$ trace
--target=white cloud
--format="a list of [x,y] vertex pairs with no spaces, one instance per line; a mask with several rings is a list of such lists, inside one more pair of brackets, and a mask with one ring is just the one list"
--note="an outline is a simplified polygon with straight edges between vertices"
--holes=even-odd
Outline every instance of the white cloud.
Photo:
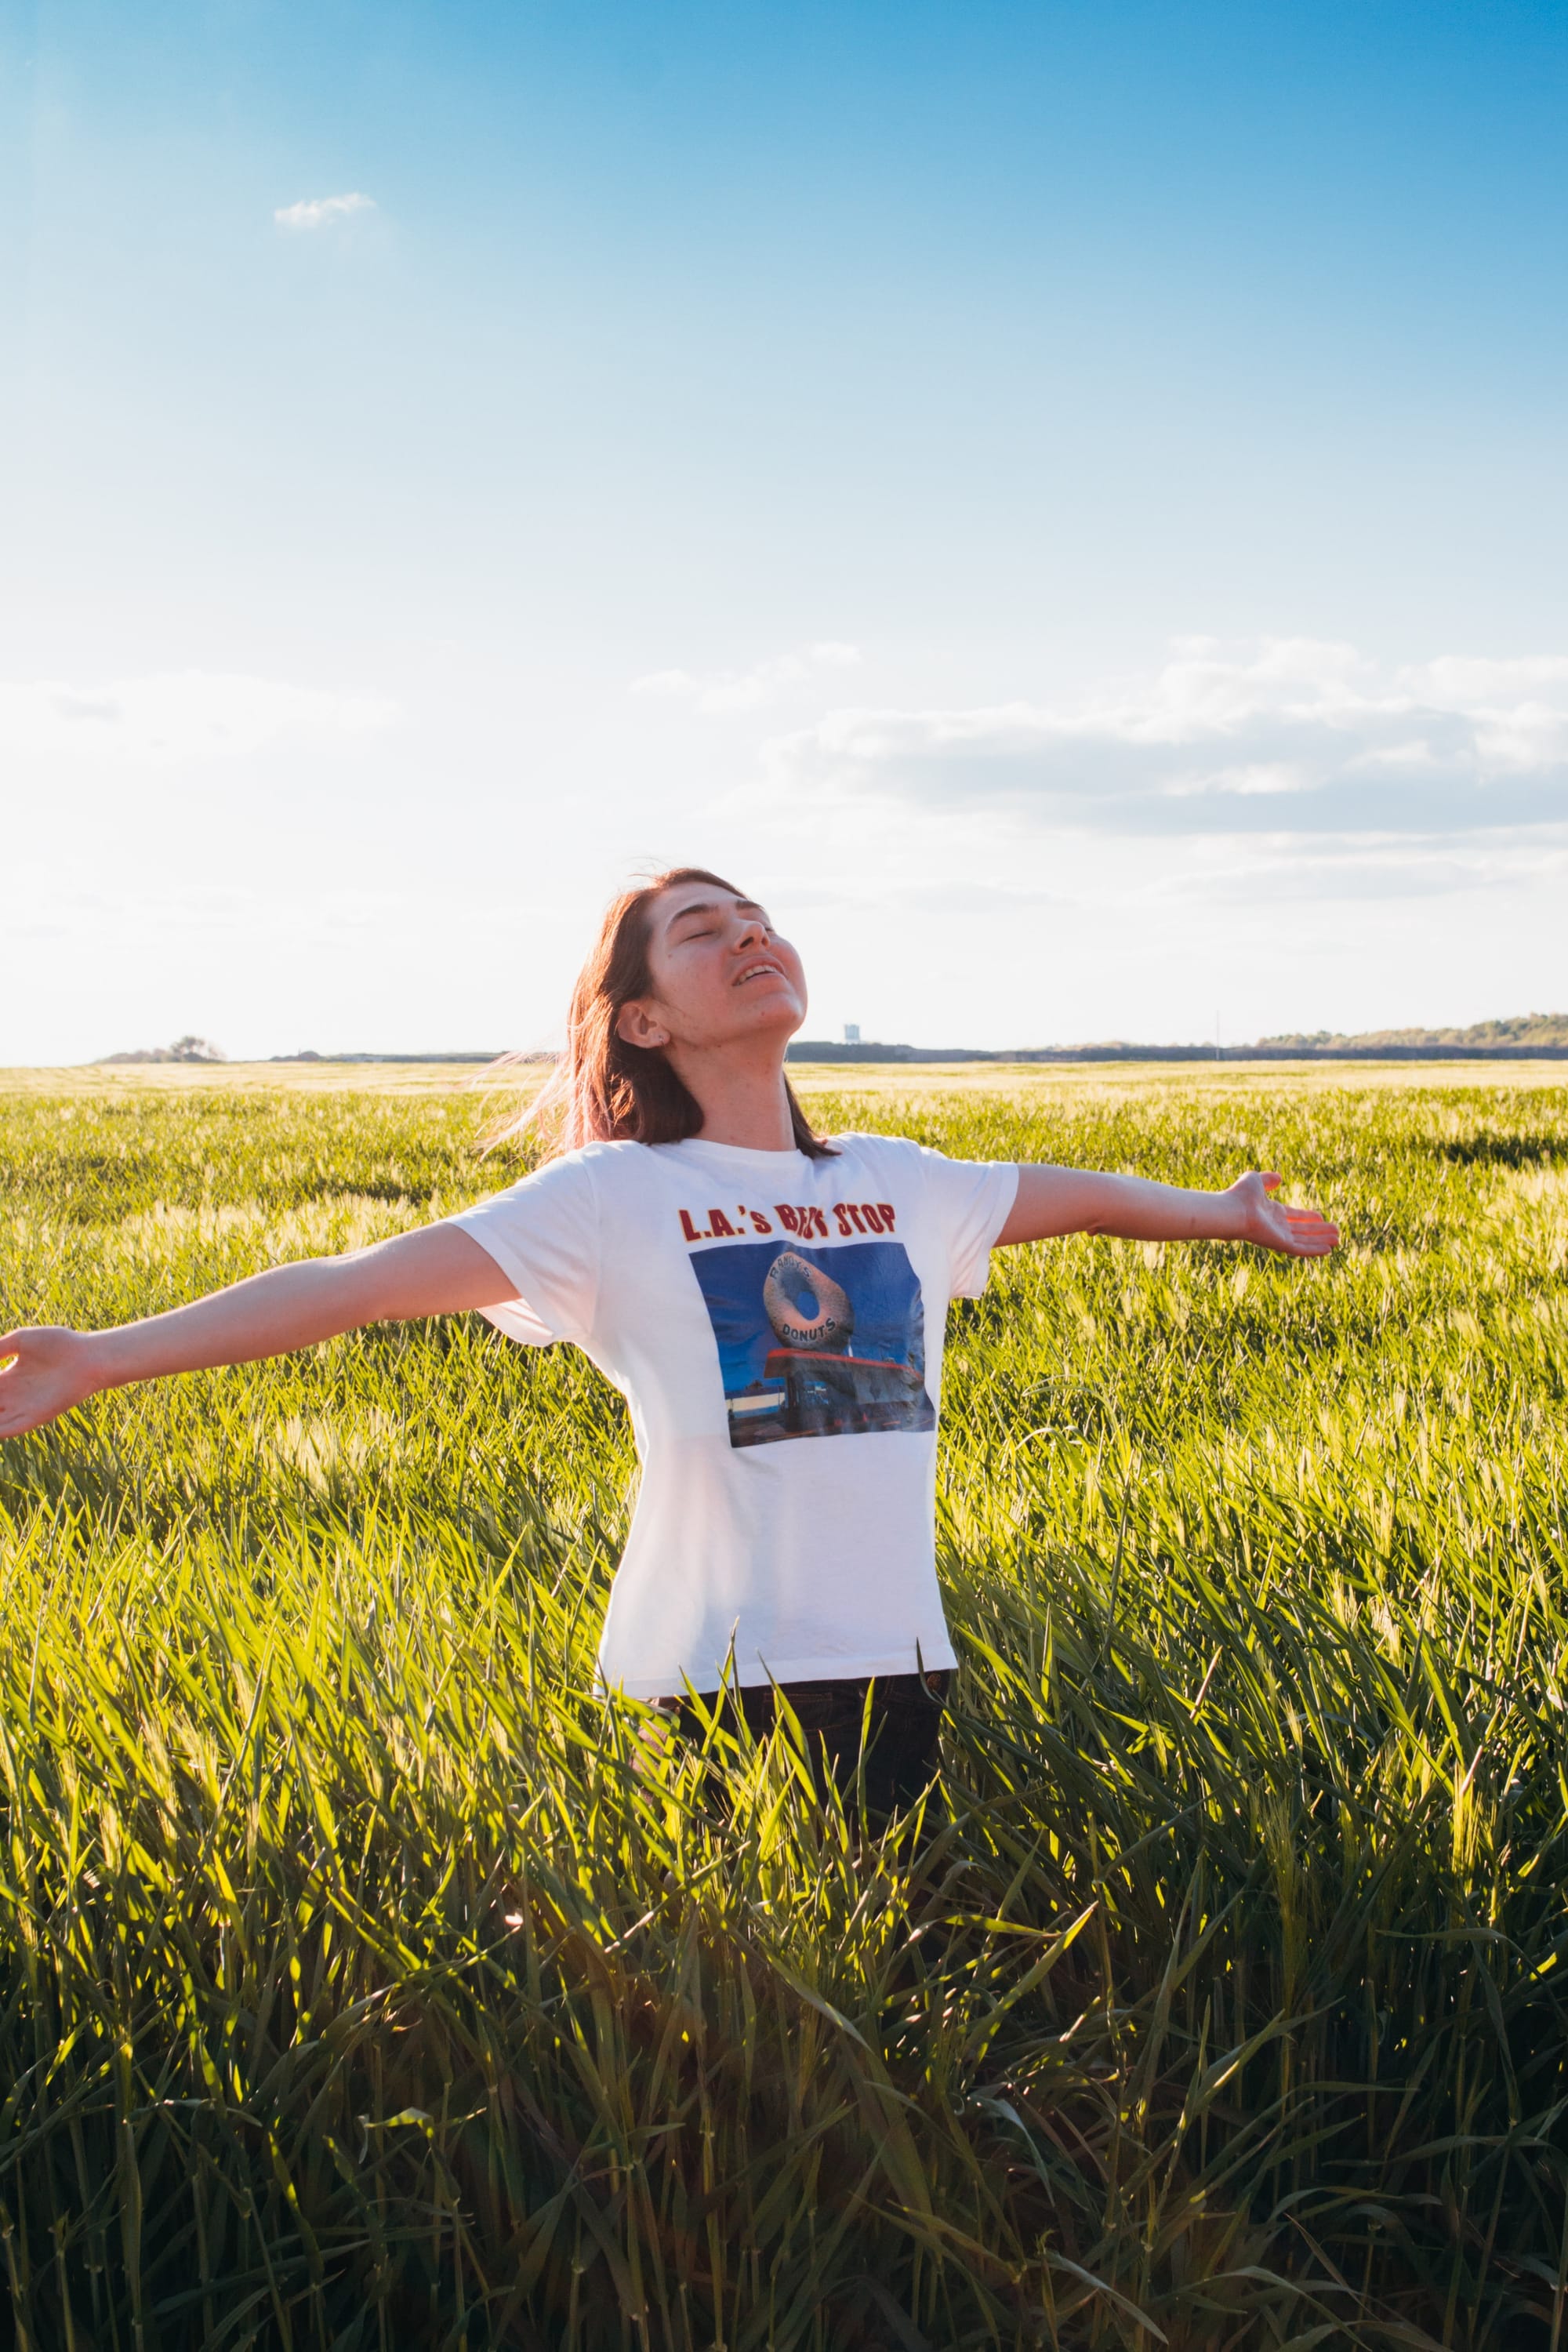
[[319,946],[352,940],[402,919],[407,903],[403,892],[349,888],[296,890],[286,895],[230,880],[174,883],[150,887],[143,874],[132,882],[84,885],[61,870],[58,861],[23,861],[8,878],[15,897],[6,925],[16,937],[91,940],[99,947],[142,950],[198,935],[229,941]]
[[190,760],[248,756],[281,737],[346,738],[385,728],[398,717],[397,705],[381,697],[336,692],[236,674],[185,671],[91,685],[0,680],[0,752],[23,757],[164,766]]
[[840,799],[897,801],[911,808],[993,810],[1048,828],[1153,835],[1211,833],[1409,836],[1568,823],[1568,656],[1489,661],[1450,656],[1384,673],[1350,646],[1294,638],[1230,647],[1210,639],[1180,639],[1152,678],[1103,687],[1071,706],[1019,702],[963,709],[841,709],[766,747],[765,761],[780,781]]
[[772,657],[742,672],[721,672],[700,676],[680,669],[668,669],[642,676],[633,681],[631,691],[687,702],[694,710],[708,716],[753,709],[809,681],[818,671],[853,667],[861,660],[858,646],[826,640]]
[[1122,898],[1129,906],[1191,902],[1247,906],[1287,901],[1320,904],[1372,900],[1423,899],[1483,891],[1516,893],[1568,880],[1568,848],[1533,837],[1521,841],[1483,835],[1464,841],[1452,837],[1435,842],[1384,839],[1297,842],[1277,840],[1241,844],[1223,864],[1202,862],[1145,880]]
[[291,231],[310,230],[359,213],[375,208],[374,200],[365,194],[356,191],[318,199],[303,200],[275,209],[273,216],[278,226]]

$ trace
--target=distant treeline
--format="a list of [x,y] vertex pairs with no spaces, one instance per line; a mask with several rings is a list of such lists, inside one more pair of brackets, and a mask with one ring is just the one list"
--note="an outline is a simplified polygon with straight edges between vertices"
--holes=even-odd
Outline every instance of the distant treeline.
[[1466,1027],[1392,1029],[1351,1034],[1325,1032],[1288,1034],[1258,1040],[1260,1048],[1298,1048],[1337,1053],[1348,1050],[1408,1048],[1426,1053],[1444,1046],[1469,1052],[1503,1048],[1568,1049],[1568,1014],[1531,1014],[1488,1020]]
[[357,1052],[321,1054],[310,1049],[291,1055],[268,1057],[274,1064],[306,1064],[400,1065],[441,1064],[484,1065],[503,1059],[526,1062],[554,1059],[554,1055],[535,1054],[504,1055],[499,1051],[379,1053]]
[[[972,1048],[923,1048],[897,1044],[798,1040],[787,1049],[790,1061],[840,1064],[931,1063],[1066,1064],[1116,1061],[1243,1063],[1261,1061],[1481,1059],[1500,1061],[1568,1057],[1568,1018],[1552,1023],[1558,1034],[1521,1042],[1498,1035],[1409,1032],[1354,1036],[1295,1036],[1218,1046],[1213,1044],[1152,1044],[1116,1040],[1073,1045],[993,1050]],[[1478,1025],[1478,1031],[1502,1032],[1516,1024],[1491,1023]]]
[[[1467,1028],[1389,1030],[1365,1033],[1291,1033],[1244,1044],[1151,1044],[1121,1040],[1000,1050],[968,1047],[921,1047],[900,1043],[797,1040],[787,1048],[790,1061],[842,1064],[1163,1062],[1486,1059],[1568,1058],[1568,1014],[1532,1013],[1479,1023]],[[270,1057],[273,1064],[420,1065],[553,1062],[552,1052],[506,1054],[498,1051],[321,1054],[310,1049]],[[188,1035],[169,1047],[106,1055],[105,1062],[221,1062],[225,1055],[209,1041]]]

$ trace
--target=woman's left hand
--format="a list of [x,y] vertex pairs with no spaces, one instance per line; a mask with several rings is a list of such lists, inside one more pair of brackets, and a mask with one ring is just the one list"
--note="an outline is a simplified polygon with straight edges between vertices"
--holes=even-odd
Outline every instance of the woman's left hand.
[[1242,1176],[1227,1188],[1222,1198],[1236,1208],[1237,1223],[1233,1237],[1289,1256],[1312,1257],[1323,1256],[1340,1243],[1339,1228],[1313,1210],[1299,1209],[1271,1198],[1282,1180],[1277,1172],[1251,1172]]

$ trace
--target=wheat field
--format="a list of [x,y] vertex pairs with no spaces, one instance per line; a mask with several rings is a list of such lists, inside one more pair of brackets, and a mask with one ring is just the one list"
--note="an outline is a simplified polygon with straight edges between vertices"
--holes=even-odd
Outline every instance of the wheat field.
[[[526,2352],[952,2352],[954,2347],[1558,2347],[1568,2277],[1568,1092],[1551,1072],[800,1073],[821,1121],[907,1131],[958,1155],[1058,1160],[1205,1184],[1260,1164],[1343,1223],[1345,1247],[1324,1265],[1081,1239],[999,1255],[987,1297],[952,1310],[939,1493],[939,1554],[962,1669],[925,1819],[884,1831],[816,1796],[786,1738],[701,1758],[594,1693],[591,1659],[635,1467],[622,1404],[579,1356],[513,1349],[477,1318],[371,1330],[284,1361],[111,1395],[0,1454],[0,2238],[7,2341],[33,2352],[524,2347]],[[447,1073],[20,1074],[1,1082],[0,1320],[106,1323],[170,1305],[281,1257],[350,1247],[459,1206],[518,1171],[473,1150],[489,1103]]]

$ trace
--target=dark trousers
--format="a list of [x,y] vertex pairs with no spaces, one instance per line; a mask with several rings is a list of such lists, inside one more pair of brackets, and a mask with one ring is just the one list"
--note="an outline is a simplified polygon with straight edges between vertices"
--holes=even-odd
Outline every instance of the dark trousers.
[[882,1815],[909,1805],[927,1788],[934,1772],[934,1752],[952,1675],[945,1671],[747,1686],[702,1696],[700,1706],[690,1698],[667,1701],[683,1735],[699,1744],[716,1706],[721,1727],[733,1735],[741,1717],[754,1739],[763,1739],[774,1726],[778,1699],[785,1701],[798,1723],[819,1792],[826,1774],[847,1800],[853,1797],[862,1763],[862,1731],[865,1727],[864,1776],[868,1810]]

